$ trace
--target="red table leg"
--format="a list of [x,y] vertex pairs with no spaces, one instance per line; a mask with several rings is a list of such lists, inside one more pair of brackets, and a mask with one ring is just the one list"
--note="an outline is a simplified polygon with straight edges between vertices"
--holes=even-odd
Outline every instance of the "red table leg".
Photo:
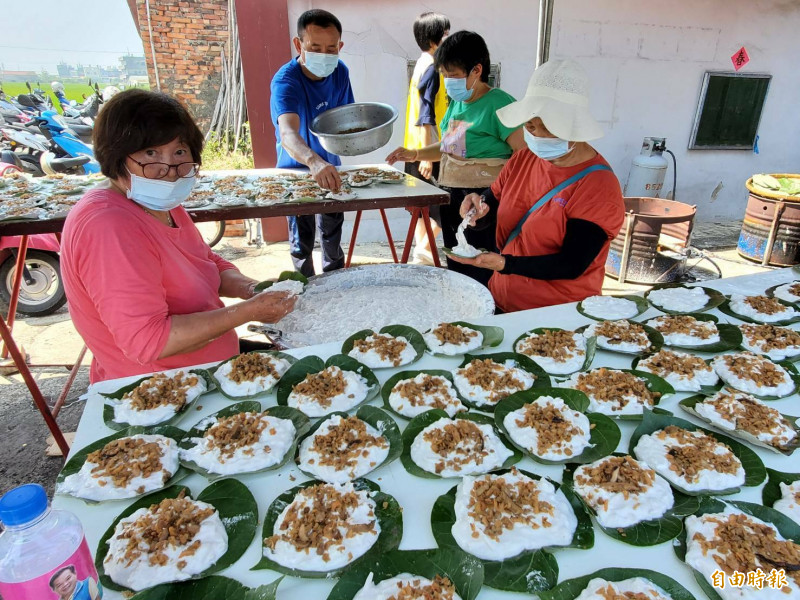
[[345,268],[349,268],[351,264],[351,261],[355,246],[359,227],[362,214],[362,211],[357,211],[356,214],[347,255],[346,259]]
[[380,209],[381,218],[383,222],[394,263],[398,263],[398,258],[393,239],[387,217],[384,209]]
[[[17,305],[20,292],[28,244],[28,235],[22,235],[17,253],[15,272],[11,295],[9,303],[9,310],[7,318],[7,326],[9,331],[13,330]],[[4,359],[8,357],[8,347],[5,345],[0,353],[0,358]]]
[[440,261],[436,244],[436,240],[431,227],[429,210],[428,206],[421,209],[422,214],[421,217],[423,220],[425,226],[433,261],[435,267],[441,267]]
[[11,332],[5,321],[0,317],[0,334],[11,357],[30,392],[36,405],[43,417],[47,425],[65,459],[69,452],[70,448],[52,414],[24,358],[17,347],[12,337]]
[[417,207],[411,207],[409,210],[411,217],[411,219],[404,247],[402,257],[400,263],[407,264],[410,255],[412,243],[413,242],[416,225],[420,216],[420,209]]

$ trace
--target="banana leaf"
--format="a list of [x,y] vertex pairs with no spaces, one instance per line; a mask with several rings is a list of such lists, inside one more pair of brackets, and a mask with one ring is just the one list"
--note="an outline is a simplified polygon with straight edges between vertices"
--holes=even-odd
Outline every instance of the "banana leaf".
[[[555,558],[546,548],[523,552],[517,556],[498,561],[480,559],[484,568],[484,585],[505,591],[534,593],[550,588],[556,583],[558,567]],[[464,552],[451,533],[456,520],[455,505],[457,486],[455,486],[435,501],[431,513],[431,526],[433,535],[440,548],[455,552]],[[562,491],[572,508],[578,523],[571,543],[566,547],[582,549],[591,549],[594,544],[594,535],[591,519],[581,503],[570,489],[548,479],[558,489]],[[541,480],[540,476],[524,471],[519,472],[535,480]]]
[[767,469],[768,479],[762,490],[762,501],[765,506],[772,507],[776,502],[782,498],[782,493],[780,487],[780,483],[790,485],[800,479],[800,473],[787,473],[771,469]]
[[[378,333],[389,335],[396,338],[401,337],[406,339],[416,352],[415,358],[409,362],[399,366],[406,366],[419,360],[424,354],[427,348],[426,344],[422,336],[416,329],[403,325],[389,325],[381,329]],[[348,355],[353,349],[356,341],[365,339],[375,333],[372,329],[364,329],[350,336],[343,344],[341,351],[342,355]],[[392,366],[381,367],[382,368],[396,368]]]
[[[718,309],[725,314],[741,321],[756,324],[770,324],[778,326],[786,326],[800,321],[800,313],[793,317],[777,321],[772,321],[768,322],[738,313],[734,311],[730,304],[730,300],[727,300],[719,306]],[[796,308],[793,304],[779,299],[777,299],[780,303],[792,308]]]
[[[400,429],[390,415],[380,408],[367,405],[359,408],[356,412],[355,416],[376,429],[386,438],[389,444],[389,452],[384,460],[370,469],[370,473],[390,463],[398,458],[402,452],[403,444]],[[295,454],[295,461],[301,472],[313,479],[322,479],[320,476],[307,470],[300,461],[300,446],[305,439],[312,437],[325,422],[335,416],[346,419],[348,415],[343,412],[334,412],[316,422],[298,442]]]
[[585,394],[577,390],[558,388],[531,390],[515,393],[501,401],[494,412],[495,425],[506,437],[513,444],[524,454],[537,462],[545,464],[581,463],[589,463],[615,452],[621,437],[620,429],[613,420],[606,416],[598,413],[586,414],[591,427],[589,445],[582,453],[556,461],[541,458],[525,447],[515,441],[508,431],[504,423],[506,416],[542,396],[561,398],[568,406],[574,410],[585,413],[589,405],[589,401]]
[[[287,450],[279,462],[271,466],[253,471],[244,471],[231,476],[259,473],[279,469],[293,457],[300,439],[310,428],[310,420],[298,410],[283,406],[274,406],[263,411],[264,414],[274,418],[291,420],[295,428],[295,440]],[[214,424],[213,419],[225,418],[244,412],[262,412],[261,405],[258,401],[245,401],[228,406],[204,418],[194,425],[186,434],[179,446],[184,450],[188,450],[196,445],[193,439],[204,437],[206,433]],[[211,482],[229,476],[210,472],[193,461],[187,459],[182,456],[181,463],[187,468],[198,473]]]
[[308,278],[296,271],[282,271],[277,280],[278,281],[267,280],[259,282],[254,289],[255,294],[268,289],[276,283],[288,280],[293,280],[301,282],[305,287],[308,283]]
[[369,575],[373,574],[373,583],[377,583],[405,573],[433,580],[436,576],[446,577],[454,586],[457,594],[464,600],[475,600],[482,586],[484,577],[483,566],[480,560],[463,552],[456,552],[449,549],[436,549],[432,550],[392,550],[350,568],[345,571],[326,600],[352,600],[364,585]]
[[[402,434],[403,444],[403,451],[401,455],[401,461],[407,472],[415,476],[431,479],[440,479],[444,477],[428,471],[415,464],[411,456],[411,446],[418,435],[428,426],[443,418],[449,419],[448,415],[443,410],[433,409],[417,416],[409,422]],[[494,432],[500,440],[513,454],[501,465],[491,471],[508,468],[523,459],[521,452],[502,435],[496,428],[491,417],[485,415],[467,412],[457,414],[453,419],[464,419],[472,421],[478,424],[489,424],[493,426]]]
[[[686,350],[691,352],[718,353],[736,349],[741,344],[742,338],[741,332],[737,326],[725,323],[719,323],[719,319],[715,315],[703,313],[686,313],[684,316],[692,317],[699,321],[708,322],[712,322],[716,324],[720,339],[720,341],[703,344],[692,345],[676,344],[668,342],[666,337],[662,336],[665,346]],[[654,319],[651,319],[647,321],[649,323]]]
[[[548,372],[548,374],[558,376],[563,375],[567,375],[573,372],[580,371],[585,371],[589,369],[596,353],[597,343],[597,339],[594,335],[588,338],[584,338],[586,342],[585,355],[585,359],[582,365],[577,369],[568,373],[556,373]],[[514,352],[517,352],[517,347],[520,342],[534,335],[540,335],[548,331],[561,331],[563,329],[546,327],[532,329],[523,334],[516,339],[513,345]],[[527,356],[532,360],[538,364],[535,357]]]
[[[441,377],[447,379],[452,385],[453,381],[453,377],[451,371],[439,370],[420,370],[418,371],[403,371],[394,375],[387,380],[382,387],[381,392],[381,396],[383,400],[385,409],[404,419],[410,419],[410,417],[401,414],[392,407],[389,400],[392,390],[399,382],[412,379],[423,373],[428,375]],[[458,399],[463,403],[463,399],[454,385],[453,389]]]
[[[673,492],[674,503],[672,508],[659,518],[640,522],[630,526],[622,528],[604,527],[596,518],[596,511],[575,491],[575,495],[582,502],[589,513],[594,516],[598,526],[606,535],[630,545],[643,547],[657,545],[675,538],[682,531],[684,517],[694,512],[699,507],[699,499],[695,496],[690,496],[677,491]],[[578,465],[568,465],[563,472],[563,485],[574,490],[574,472]]]
[[[716,308],[726,301],[726,296],[717,290],[711,288],[699,286],[688,286],[681,284],[671,283],[673,284],[657,284],[649,291],[645,293],[645,297],[650,305],[657,310],[664,313],[673,315],[688,314],[707,311]],[[689,311],[681,311],[665,309],[657,304],[650,300],[650,293],[654,290],[674,288],[690,289],[700,287],[710,299],[703,307]]]
[[[512,360],[517,367],[533,375],[534,381],[532,388],[547,388],[551,387],[550,377],[540,366],[528,357],[514,352],[500,352],[502,353],[483,354],[479,355],[471,354],[466,354],[463,361],[458,368],[463,368],[470,364],[473,360],[483,360],[490,359],[496,363],[503,364],[507,361]],[[456,386],[456,388],[464,404],[470,408],[484,412],[492,412],[496,409],[496,404],[479,404],[467,397],[465,393]]]
[[[662,348],[664,344],[663,336],[653,328],[643,324],[628,320],[625,321],[641,326],[644,330],[650,343],[647,348],[637,351],[626,351],[615,348],[612,345],[607,347],[602,345],[600,341],[600,336],[597,336],[597,348],[601,350],[617,353],[633,355],[642,355],[656,352]],[[574,331],[581,333],[585,332],[588,326],[583,326]]]
[[236,600],[277,600],[277,588],[283,579],[283,575],[271,583],[257,588],[248,588],[237,581],[223,576],[212,575],[203,579],[171,584],[163,584],[147,589],[132,596],[131,600],[211,600],[215,599]]
[[612,567],[599,570],[592,574],[564,581],[551,590],[540,592],[538,596],[540,600],[575,600],[586,588],[591,580],[597,578],[615,582],[638,577],[646,579],[666,592],[672,600],[695,600],[694,596],[674,579],[655,571],[643,569],[637,569]]
[[[636,303],[637,313],[628,318],[633,319],[645,313],[650,307],[647,301],[643,297],[636,295],[623,295],[621,296],[615,296]],[[576,309],[580,314],[593,320],[599,321],[608,320],[604,317],[596,316],[588,312],[583,306],[583,300],[576,305]]]
[[[757,398],[767,401],[785,398],[795,394],[800,386],[800,373],[792,362],[788,361],[770,361],[786,370],[794,384],[793,389],[788,393],[778,396],[762,394],[757,394],[750,392],[746,392]],[[713,387],[701,390],[701,393],[709,395],[715,394],[725,386],[735,389],[737,389],[733,384],[726,382],[720,377],[720,383]],[[765,357],[767,361],[771,359]]]
[[[741,463],[745,472],[744,487],[751,487],[760,485],[766,477],[766,470],[762,461],[754,451],[739,442],[715,432],[698,426],[664,411],[658,413],[645,409],[642,421],[633,433],[629,445],[629,453],[635,456],[634,449],[642,435],[650,434],[665,428],[670,425],[674,425],[688,431],[699,431],[712,437],[719,442],[728,446]],[[740,491],[740,487],[723,490],[703,490],[691,491],[684,489],[670,481],[670,485],[676,490],[684,494],[692,496],[720,495],[732,494]]]
[[[462,321],[454,321],[449,324],[468,328],[479,332],[484,336],[481,345],[470,351],[475,352],[483,349],[500,346],[504,338],[504,331],[503,327],[478,325]],[[444,357],[451,356],[457,356],[459,354],[451,355],[435,352],[426,344],[426,351],[435,356],[440,356]]]
[[[238,354],[204,371],[207,381],[215,386],[220,393],[227,399],[240,401],[247,400],[251,400],[263,397],[269,394],[275,386],[271,386],[261,391],[254,394],[234,395],[230,394],[223,389],[221,384],[217,378],[216,374],[221,366],[237,358]],[[287,361],[291,366],[299,360],[288,354],[282,352],[263,350],[255,350],[253,353],[268,355],[277,359],[281,359]]]
[[[249,547],[255,536],[258,520],[258,508],[255,498],[244,484],[234,479],[224,479],[208,485],[195,499],[212,505],[217,511],[228,536],[228,548],[224,555],[214,564],[204,571],[196,575],[191,579],[201,579],[223,570],[235,563]],[[129,516],[141,508],[146,508],[168,498],[177,498],[182,491],[190,496],[190,490],[183,486],[174,485],[139,500],[121,512],[101,538],[95,556],[95,565],[103,587],[118,592],[129,590],[113,582],[106,573],[103,562],[108,552],[107,542],[113,535],[116,527],[121,520]]]
[[[378,537],[372,547],[363,555],[352,562],[344,568],[324,572],[318,571],[307,571],[286,567],[262,555],[260,560],[251,570],[268,569],[296,577],[315,578],[328,578],[337,577],[343,572],[363,563],[372,561],[389,551],[397,549],[402,538],[403,528],[402,509],[393,497],[381,491],[378,485],[366,479],[358,479],[353,482],[356,491],[369,491],[376,507],[375,512],[380,529]],[[279,495],[268,508],[264,521],[261,540],[265,540],[275,533],[274,527],[277,520],[287,506],[292,503],[298,493],[305,488],[324,483],[316,480],[312,480],[301,484]]]
[[[92,443],[73,454],[64,466],[56,479],[56,494],[63,495],[70,495],[59,491],[59,487],[67,477],[79,472],[84,465],[89,454],[102,448],[112,441],[141,434],[154,435],[162,435],[172,439],[179,445],[186,432],[172,426],[148,427],[130,427]],[[184,467],[180,466],[170,479],[165,482],[161,489],[174,484],[186,477],[189,473]],[[96,504],[115,500],[90,500],[76,496],[72,496],[88,504]],[[154,490],[138,497],[142,497],[158,490]],[[132,499],[127,497],[126,502]]]

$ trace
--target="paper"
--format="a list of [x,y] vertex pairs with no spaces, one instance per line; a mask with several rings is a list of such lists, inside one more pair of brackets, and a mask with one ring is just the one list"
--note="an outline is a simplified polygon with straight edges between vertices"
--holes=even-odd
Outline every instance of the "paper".
[[746,49],[743,45],[738,51],[731,56],[731,60],[733,64],[735,71],[738,71],[748,63],[750,59]]

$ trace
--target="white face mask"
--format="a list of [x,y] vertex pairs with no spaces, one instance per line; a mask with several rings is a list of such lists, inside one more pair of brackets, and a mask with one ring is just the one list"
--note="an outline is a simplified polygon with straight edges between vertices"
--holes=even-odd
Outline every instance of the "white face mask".
[[164,180],[150,179],[133,174],[130,174],[131,185],[127,192],[127,197],[145,208],[156,211],[167,211],[177,207],[188,198],[195,184],[196,176],[180,178],[173,182]]

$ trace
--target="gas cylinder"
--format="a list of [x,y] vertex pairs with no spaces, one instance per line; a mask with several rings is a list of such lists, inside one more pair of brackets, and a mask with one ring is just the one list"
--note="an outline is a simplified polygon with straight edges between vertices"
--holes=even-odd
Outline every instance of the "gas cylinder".
[[623,191],[624,197],[648,197],[659,198],[662,190],[668,164],[667,159],[662,155],[666,148],[666,138],[645,137],[640,155],[634,157],[628,179]]

